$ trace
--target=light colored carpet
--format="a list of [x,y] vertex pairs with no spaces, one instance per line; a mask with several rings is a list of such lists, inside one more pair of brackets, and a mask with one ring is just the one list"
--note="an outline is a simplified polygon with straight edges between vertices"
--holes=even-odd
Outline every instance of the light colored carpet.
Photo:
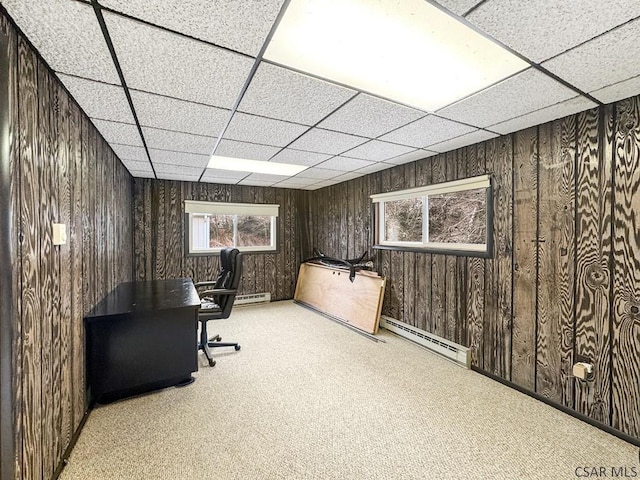
[[290,301],[235,309],[229,320],[209,322],[209,331],[240,342],[242,351],[217,352],[217,365],[210,369],[202,356],[195,383],[185,388],[172,388],[93,409],[61,478],[65,480],[138,479],[342,479],[576,479],[576,468],[605,467],[610,478],[612,468],[639,469],[638,448],[474,372],[460,368],[414,344],[381,329],[379,336],[387,342],[376,343]]

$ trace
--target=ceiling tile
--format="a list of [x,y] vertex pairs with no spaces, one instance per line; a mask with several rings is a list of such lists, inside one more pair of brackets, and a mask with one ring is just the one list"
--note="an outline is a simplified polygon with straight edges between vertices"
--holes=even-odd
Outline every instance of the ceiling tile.
[[[441,117],[462,121],[481,128],[523,115],[571,98],[575,96],[575,92],[537,70],[531,68],[491,87],[437,112]],[[452,138],[460,134],[448,137]],[[436,143],[432,142],[425,145]]]
[[340,175],[340,171],[326,169],[315,167],[311,167],[307,169],[296,175],[296,178],[306,178],[322,180],[330,179]]
[[640,55],[638,55],[638,44],[640,44],[640,18],[611,31],[549,61],[542,64],[547,69],[587,93],[637,76],[640,71]]
[[322,128],[372,138],[377,137],[426,115],[424,112],[400,105],[365,94],[359,94],[324,120],[318,126]]
[[157,179],[164,180],[182,181],[189,182],[197,182],[199,178],[199,174],[189,174],[167,173],[161,173],[157,174]]
[[154,165],[159,164],[170,164],[191,167],[197,167],[201,169],[201,171],[206,167],[209,161],[210,157],[209,155],[200,155],[182,152],[176,152],[165,150],[158,150],[149,148],[149,154]]
[[384,162],[390,164],[397,165],[404,164],[430,157],[437,153],[427,150],[423,150],[419,149],[412,152],[389,159]]
[[463,134],[475,130],[474,128],[449,120],[432,115],[430,115],[400,128],[381,137],[379,139],[400,144],[419,148]]
[[220,156],[253,160],[261,160],[266,161],[270,159],[281,149],[277,147],[248,143],[241,142],[230,140],[222,140],[215,152],[215,155]]
[[343,182],[358,178],[364,175],[364,173],[360,172],[350,172],[341,175],[332,179],[334,181]]
[[203,169],[199,167],[191,167],[180,165],[175,165],[167,163],[154,163],[154,168],[156,171],[156,173],[172,173],[179,174],[192,175],[198,173],[198,177],[201,173],[202,175]]
[[187,167],[179,165],[163,164],[154,164],[154,168],[159,179],[169,179],[182,180],[197,181],[202,173],[204,169],[195,167]]
[[267,187],[271,187],[276,182],[270,181],[264,181],[248,179],[245,179],[237,183],[238,185],[255,186]]
[[270,161],[300,165],[312,166],[320,163],[332,157],[331,155],[297,150],[289,148],[285,148],[273,157]]
[[151,165],[148,160],[146,161],[122,160],[123,165],[130,171],[145,172],[153,174],[153,171]]
[[509,133],[557,119],[595,107],[597,104],[582,96],[578,96],[571,99],[519,117],[494,125],[487,127],[488,129],[503,134]]
[[245,2],[234,0],[195,0],[183,1],[178,9],[174,3],[163,0],[101,0],[102,5],[160,26],[173,30],[235,50],[255,56],[257,55],[279,11],[284,0],[268,0]]
[[325,180],[327,181],[323,181],[313,184],[306,188],[309,190],[317,190],[321,188],[327,187],[339,183],[338,181],[330,180]]
[[279,146],[283,147],[287,145],[306,131],[309,127],[298,124],[236,112],[229,126],[225,132],[224,138],[268,145]]
[[259,173],[252,173],[244,180],[253,181],[266,182],[275,183],[279,182],[288,178],[291,178],[286,175],[278,175]]
[[213,169],[207,168],[203,176],[202,180],[209,182],[214,182],[222,180],[222,179],[230,181],[236,182],[248,176],[250,174],[247,172],[241,172],[225,170],[217,169]]
[[62,74],[57,75],[74,98],[89,117],[126,123],[134,124],[135,122],[128,102],[122,87],[80,78]]
[[344,157],[340,156],[336,156],[318,165],[318,167],[328,169],[340,171],[345,172],[356,170],[373,164],[374,162],[369,161],[360,159]]
[[445,152],[476,143],[499,136],[495,133],[484,130],[477,130],[437,144],[428,146],[429,149],[436,152]]
[[114,143],[110,143],[110,146],[113,150],[116,155],[122,160],[131,160],[135,161],[148,162],[147,154],[144,147],[138,147],[127,145],[122,145]]
[[458,15],[462,16],[477,4],[483,2],[480,0],[437,0],[437,4],[438,3],[450,11]]
[[366,174],[374,173],[380,171],[385,170],[394,166],[394,165],[388,163],[382,162],[378,162],[380,163],[375,163],[367,167],[362,168],[357,171],[357,173]]
[[466,17],[471,23],[534,62],[539,63],[603,33],[640,15],[640,3],[636,0],[611,0],[604,2],[600,0],[543,0],[533,1],[511,0],[491,0],[483,3]]
[[313,126],[357,93],[355,91],[345,88],[270,64],[262,61],[239,106],[240,111]]
[[292,177],[294,178],[285,179],[273,185],[277,188],[302,188],[307,187],[311,185],[317,181],[314,179],[308,179],[296,177]]
[[129,172],[133,177],[140,178],[155,178],[155,175],[150,171],[143,171],[129,170]]
[[142,147],[143,145],[136,125],[114,122],[92,118],[91,120],[101,134],[108,143],[116,143],[126,145],[138,146]]
[[342,156],[351,157],[373,161],[383,161],[390,158],[413,151],[415,148],[406,146],[394,144],[377,140],[372,140],[344,153]]
[[202,135],[213,136],[219,135],[229,116],[229,110],[219,108],[201,104],[143,92],[131,90],[132,101],[141,125],[169,130]]
[[605,104],[630,97],[636,95],[640,92],[640,76],[632,78],[591,92],[591,95],[598,100]]
[[367,141],[366,138],[325,130],[317,128],[313,128],[303,135],[289,146],[293,148],[308,151],[336,155],[350,149]]
[[239,94],[253,63],[253,59],[193,40],[129,19],[105,12],[105,18],[127,85],[132,88],[226,108],[232,107]]
[[148,148],[153,149],[171,150],[171,151],[192,153],[204,155],[211,155],[217,138],[164,130],[146,127],[142,127],[144,137]]
[[77,2],[66,0],[29,1],[19,0],[2,0],[2,4],[21,29],[50,66],[57,71],[115,84],[120,82],[95,14],[91,6]]

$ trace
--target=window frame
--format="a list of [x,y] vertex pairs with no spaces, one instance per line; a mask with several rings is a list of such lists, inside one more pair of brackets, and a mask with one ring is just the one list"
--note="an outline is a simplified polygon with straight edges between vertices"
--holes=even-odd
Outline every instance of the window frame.
[[[493,254],[493,183],[489,174],[472,177],[415,188],[371,195],[370,197],[373,203],[374,241],[373,249],[384,250],[392,250],[480,257],[485,258],[491,258]],[[486,189],[486,238],[484,244],[430,242],[424,239],[429,239],[429,196],[440,194],[480,189]],[[423,217],[422,242],[392,241],[385,240],[385,203],[393,201],[414,198],[422,198]]]
[[[185,251],[187,256],[214,256],[219,255],[221,250],[227,246],[198,249],[192,248],[193,228],[193,215],[226,215],[233,216],[233,247],[240,251],[253,254],[258,253],[264,253],[273,254],[278,252],[278,226],[279,204],[255,204],[245,203],[211,202],[185,200],[185,230]],[[270,226],[270,246],[237,246],[238,230],[238,216],[266,216],[271,217]]]

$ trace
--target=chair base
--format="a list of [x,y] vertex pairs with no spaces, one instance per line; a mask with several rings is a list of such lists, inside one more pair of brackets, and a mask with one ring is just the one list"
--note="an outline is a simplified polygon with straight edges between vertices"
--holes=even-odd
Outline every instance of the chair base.
[[208,361],[210,367],[215,366],[216,362],[213,358],[212,351],[211,353],[210,348],[228,347],[233,347],[237,351],[241,350],[241,346],[237,343],[231,342],[221,342],[222,338],[218,335],[216,335],[207,339],[206,325],[207,324],[203,322],[200,338],[200,342],[198,344],[198,350],[202,350],[204,354]]

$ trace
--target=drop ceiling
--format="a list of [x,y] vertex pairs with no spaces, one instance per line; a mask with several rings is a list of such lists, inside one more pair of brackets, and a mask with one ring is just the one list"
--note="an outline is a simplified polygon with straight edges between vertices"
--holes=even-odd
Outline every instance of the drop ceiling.
[[[525,70],[434,112],[427,112],[271,63],[260,56],[286,0],[186,0],[178,3],[165,0],[45,0],[0,0],[2,5],[74,97],[134,177],[278,187],[313,190],[532,126],[640,93],[640,3],[636,0],[483,0],[443,0],[430,2],[527,61]],[[209,169],[205,168],[215,148],[215,155],[304,165],[309,168],[292,177]]]

